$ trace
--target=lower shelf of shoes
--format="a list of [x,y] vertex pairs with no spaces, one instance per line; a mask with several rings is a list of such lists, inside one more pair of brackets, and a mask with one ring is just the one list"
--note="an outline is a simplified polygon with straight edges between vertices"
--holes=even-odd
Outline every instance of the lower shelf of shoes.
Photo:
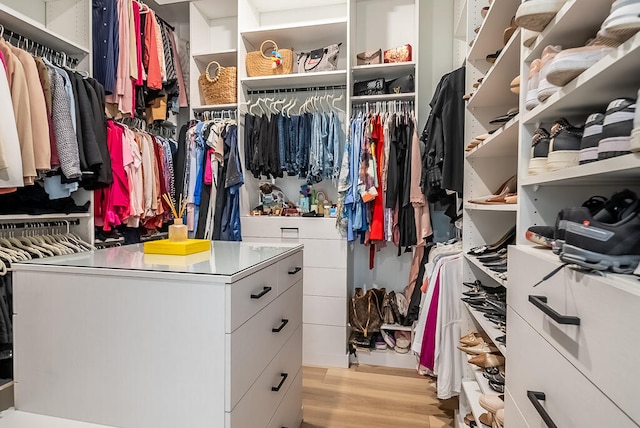
[[[494,391],[489,385],[489,380],[483,376],[484,370],[474,365],[470,364],[475,378],[478,385],[482,394],[489,395],[500,395],[501,393]],[[467,355],[467,359],[471,359],[474,355]]]
[[496,272],[492,271],[483,265],[477,258],[477,257],[465,254],[466,259],[468,260],[479,269],[484,272],[498,283],[503,286],[507,287],[507,280],[504,280],[498,277]]
[[506,355],[506,346],[503,344],[495,340],[498,336],[499,337],[506,334],[501,330],[494,324],[484,317],[482,312],[475,310],[468,304],[464,303],[464,305],[470,313],[480,327],[504,356]]
[[463,380],[462,385],[462,389],[478,427],[485,427],[481,423],[479,419],[482,414],[486,412],[479,404],[479,400],[482,393],[478,384],[475,380]]

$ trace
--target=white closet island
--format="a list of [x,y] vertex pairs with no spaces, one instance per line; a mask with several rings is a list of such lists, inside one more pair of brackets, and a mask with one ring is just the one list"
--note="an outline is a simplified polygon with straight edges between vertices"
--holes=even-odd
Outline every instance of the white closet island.
[[201,427],[298,427],[302,419],[302,244],[257,244],[213,241],[211,251],[185,256],[144,255],[142,245],[118,247],[87,253],[45,259],[14,266],[15,406],[18,411],[124,428]]

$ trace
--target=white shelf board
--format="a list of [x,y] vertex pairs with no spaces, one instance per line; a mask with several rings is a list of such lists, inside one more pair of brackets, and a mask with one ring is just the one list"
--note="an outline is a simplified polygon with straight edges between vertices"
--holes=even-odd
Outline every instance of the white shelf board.
[[29,222],[32,221],[64,220],[70,220],[82,218],[89,218],[93,216],[93,212],[88,212],[84,213],[79,213],[71,214],[57,213],[37,215],[22,214],[18,214],[0,215],[0,222],[23,221]]
[[219,63],[224,67],[233,66],[237,66],[237,49],[231,49],[222,51],[205,53],[200,53],[192,54],[192,56],[198,65],[199,69],[203,72],[209,63],[213,61],[217,61]]
[[0,412],[0,428],[75,428],[111,428],[105,425],[99,425],[91,423],[72,420],[15,410],[13,407]]
[[482,61],[486,61],[486,55],[494,52],[503,46],[503,32],[510,24],[511,19],[514,15],[520,3],[520,0],[505,0],[501,1],[494,1],[491,5],[488,13],[484,20],[482,25],[469,52],[467,59],[468,62]]
[[[607,271],[603,276],[596,274],[584,273],[595,279],[593,280],[601,281],[611,287],[636,295],[640,295],[640,282],[638,277],[634,275],[615,274]],[[517,245],[518,250],[525,252],[533,257],[541,258],[553,263],[558,267],[563,263],[558,256],[548,249],[542,248],[532,245]],[[563,269],[572,269],[568,266]],[[541,272],[540,277],[544,276]]]
[[[470,364],[472,370],[477,383],[482,394],[489,395],[500,395],[501,393],[494,391],[489,385],[489,380],[483,376],[484,371],[480,368],[474,365]],[[472,358],[472,355],[467,355],[468,360]]]
[[240,82],[246,89],[251,90],[282,89],[287,88],[339,85],[346,85],[347,75],[346,70],[337,70],[335,71],[307,73],[267,76],[250,77],[242,79]]
[[503,286],[507,287],[507,281],[502,279],[498,278],[496,272],[490,270],[486,267],[474,256],[469,255],[465,253],[465,258],[482,271],[498,283]]
[[463,380],[462,384],[462,388],[464,393],[471,408],[471,411],[478,427],[485,427],[481,423],[479,419],[482,414],[488,412],[482,408],[479,403],[479,399],[482,393],[479,386],[475,380]]
[[501,128],[492,134],[485,140],[466,154],[467,159],[480,158],[516,157],[518,153],[518,133],[520,118],[520,114],[508,122]]
[[415,74],[415,62],[410,62],[387,63],[355,66],[354,65],[351,69],[355,81],[368,80],[378,78],[392,79],[409,74]]
[[454,29],[454,35],[455,39],[466,41],[467,23],[468,0],[464,0],[464,3],[460,13],[457,18],[456,23]]
[[306,49],[316,49],[331,43],[343,43],[341,49],[346,49],[347,33],[347,18],[333,19],[321,20],[281,26],[266,26],[241,32],[241,36],[244,41],[248,51],[253,50],[259,50],[262,43],[266,40],[272,40],[276,42],[279,48],[292,48],[298,51],[303,48]]
[[622,45],[588,69],[549,98],[543,103],[523,116],[523,123],[534,126],[540,122],[550,122],[555,120],[559,117],[580,114],[585,117],[596,111],[604,111],[608,103],[615,98],[629,96],[635,98],[640,84],[640,74],[636,72],[640,60],[640,32]]
[[585,164],[537,175],[523,177],[520,181],[522,186],[543,185],[601,185],[605,183],[627,185],[640,180],[640,153],[632,153],[626,155]]
[[360,350],[356,351],[359,364],[373,365],[400,368],[416,369],[418,362],[416,356],[410,351],[405,354],[401,354],[390,349],[385,350],[372,350],[368,352]]
[[[520,38],[521,31],[519,29],[511,39],[486,75],[467,105],[468,110],[474,113],[476,109],[480,110],[484,107],[507,106],[507,109],[518,105],[518,95],[510,91],[510,82],[519,74]],[[487,129],[491,126],[488,122],[491,117],[481,120]]]
[[414,100],[416,96],[415,91],[410,93],[388,94],[379,95],[361,96],[355,96],[351,97],[352,104],[357,104],[367,102],[385,101],[404,100]]
[[5,25],[5,34],[10,29],[31,40],[58,51],[63,52],[69,55],[80,56],[88,55],[90,51],[89,47],[81,45],[46,28],[44,24],[25,15],[0,2],[0,24]]
[[530,50],[525,49],[527,63],[541,56],[542,50],[549,45],[560,45],[565,49],[573,47],[582,46],[587,39],[594,36],[609,13],[611,6],[609,2],[596,2],[584,0],[568,0],[558,12],[554,18],[537,38]]
[[406,331],[410,332],[414,330],[412,326],[404,326],[397,324],[382,324],[381,329],[385,330],[402,331]]
[[501,343],[496,341],[495,339],[506,334],[500,330],[497,326],[484,317],[483,312],[478,311],[474,310],[471,306],[463,302],[463,303],[469,312],[476,321],[480,327],[486,334],[491,340],[498,349],[503,356],[507,355],[506,354],[506,346]]
[[518,204],[494,204],[490,205],[470,203],[464,203],[464,209],[468,210],[491,211],[516,212],[518,208]]
[[208,105],[194,106],[192,107],[193,111],[197,112],[204,111],[227,110],[233,110],[237,109],[237,103],[231,103],[229,104]]

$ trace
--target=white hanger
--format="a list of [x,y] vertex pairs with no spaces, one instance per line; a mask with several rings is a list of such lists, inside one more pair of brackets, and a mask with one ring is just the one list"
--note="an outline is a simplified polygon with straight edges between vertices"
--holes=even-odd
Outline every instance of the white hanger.
[[337,111],[342,113],[346,113],[345,111],[336,106],[336,102],[339,101],[340,101],[344,98],[344,94],[342,92],[339,97],[332,100],[332,105],[333,109],[337,110]]

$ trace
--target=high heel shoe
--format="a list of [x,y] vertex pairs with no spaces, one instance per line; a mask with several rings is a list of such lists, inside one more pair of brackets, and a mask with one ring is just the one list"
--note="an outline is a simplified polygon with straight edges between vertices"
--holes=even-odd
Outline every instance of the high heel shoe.
[[469,250],[468,254],[478,256],[486,254],[490,252],[494,252],[506,247],[515,240],[515,225],[499,240],[495,243],[488,245],[484,245],[473,248]]
[[517,192],[517,174],[511,177],[500,186],[496,192],[490,195],[483,196],[476,198],[470,199],[468,203],[483,204],[495,204],[499,203],[501,204],[505,203],[504,198],[508,195],[513,194]]
[[496,367],[504,365],[505,359],[500,355],[489,353],[483,353],[472,358],[468,360],[468,362],[477,366],[481,368]]
[[481,336],[481,335],[476,332],[471,332],[466,335],[460,338],[459,341],[462,344],[468,346],[474,346],[478,344],[478,343],[482,343],[485,341],[484,340]]

